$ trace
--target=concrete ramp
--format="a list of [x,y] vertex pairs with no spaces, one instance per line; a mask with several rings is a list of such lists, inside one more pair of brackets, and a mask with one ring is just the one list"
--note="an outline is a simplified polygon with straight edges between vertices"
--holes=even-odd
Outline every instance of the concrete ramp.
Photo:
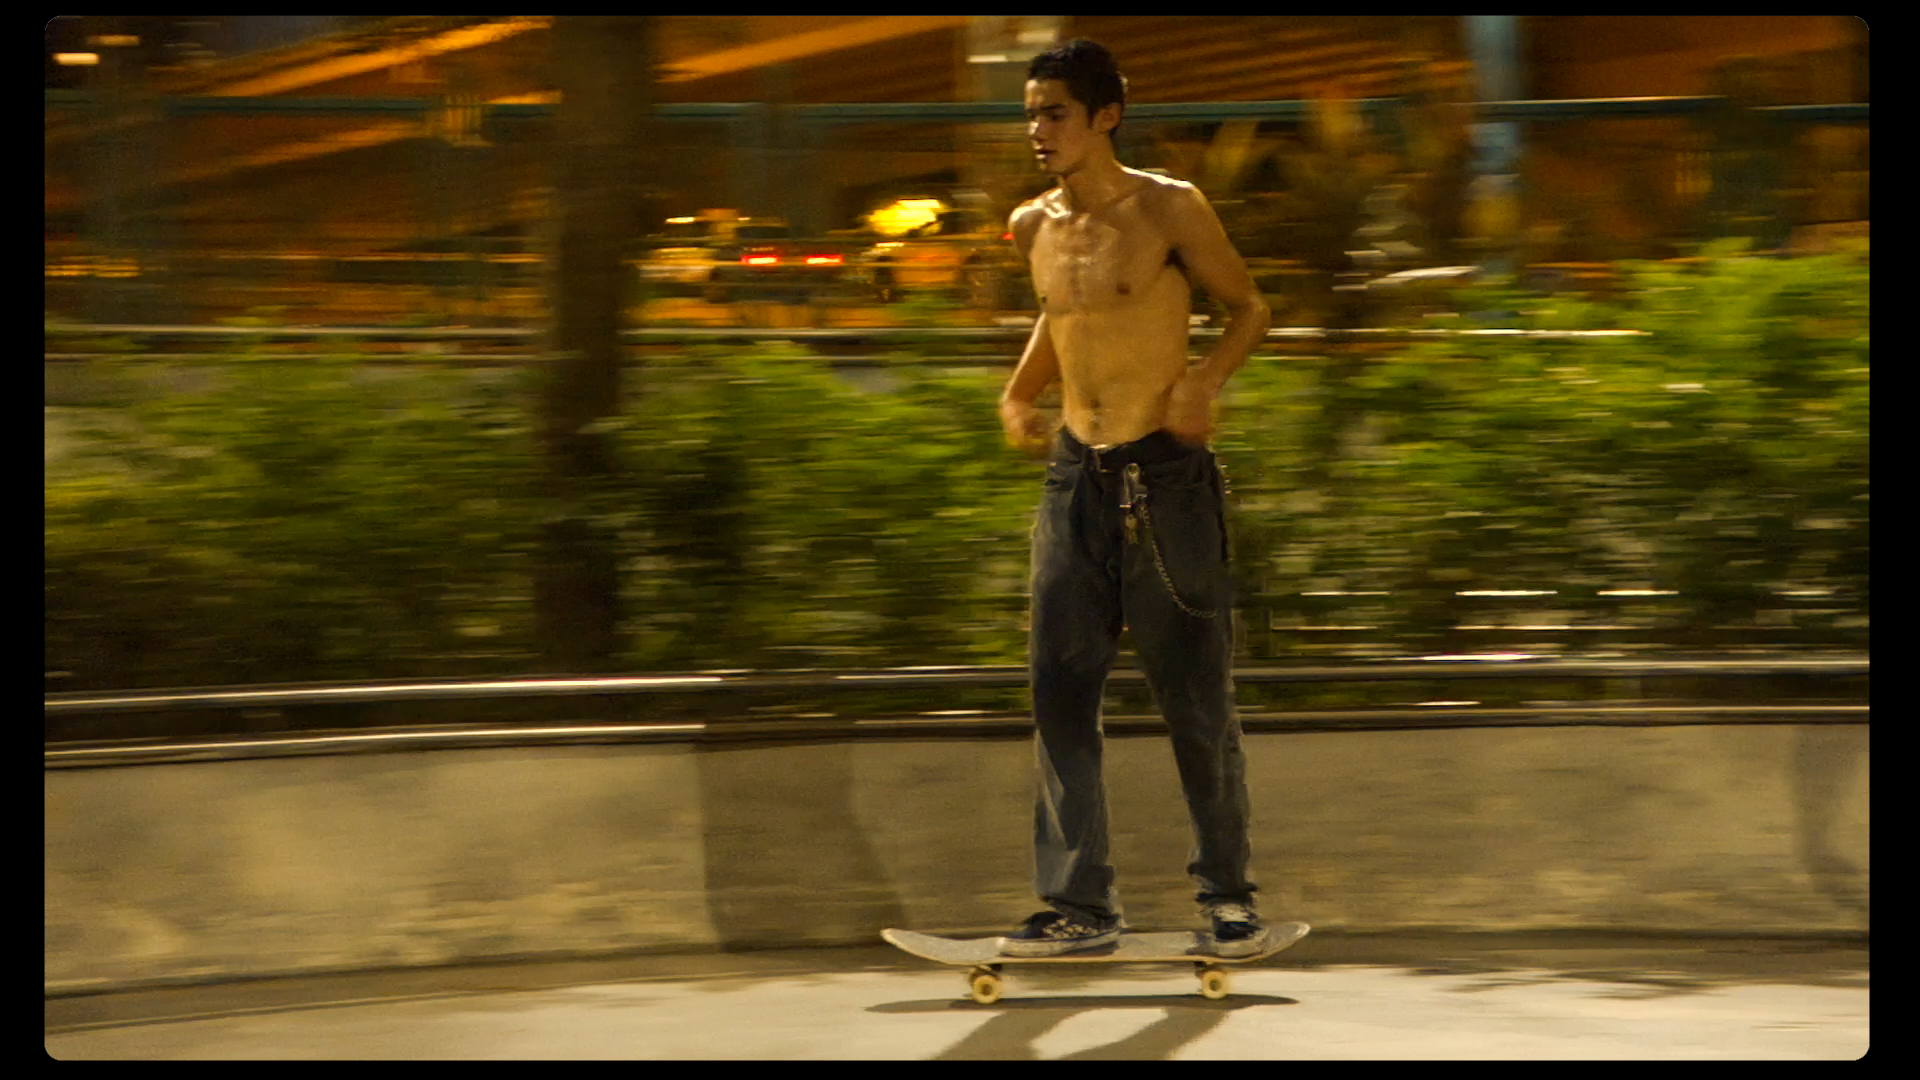
[[[237,976],[433,965],[485,959],[874,942],[885,925],[952,933],[1002,932],[1030,912],[1031,745],[1021,740],[927,740],[713,748],[678,745],[541,746],[55,769],[45,772],[46,989],[52,993]],[[1583,929],[1742,935],[1855,935],[1868,930],[1868,729],[1863,725],[1595,727],[1253,735],[1247,741],[1260,905],[1271,917],[1308,921],[1319,931]],[[1107,779],[1121,900],[1134,927],[1172,929],[1197,925],[1185,868],[1192,840],[1169,746],[1163,737],[1110,739]]]

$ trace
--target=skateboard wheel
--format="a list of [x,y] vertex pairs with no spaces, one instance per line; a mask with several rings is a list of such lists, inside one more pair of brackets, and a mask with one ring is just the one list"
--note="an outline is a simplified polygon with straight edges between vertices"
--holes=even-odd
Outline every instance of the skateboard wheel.
[[1223,968],[1209,966],[1202,969],[1200,973],[1201,996],[1211,1000],[1225,999],[1230,991],[1230,974]]
[[989,969],[974,969],[968,975],[969,994],[973,1001],[982,1004],[992,1004],[1000,998],[1003,986],[1001,978]]

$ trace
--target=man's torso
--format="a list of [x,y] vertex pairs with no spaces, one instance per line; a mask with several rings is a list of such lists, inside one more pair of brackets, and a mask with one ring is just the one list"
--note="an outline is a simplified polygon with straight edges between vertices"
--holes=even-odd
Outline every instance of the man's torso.
[[1068,212],[1063,192],[1057,188],[1030,202],[1038,220],[1028,252],[1034,283],[1059,361],[1064,421],[1075,437],[1092,446],[1130,442],[1161,428],[1168,392],[1187,368],[1191,287],[1173,254],[1166,231],[1159,225],[1161,201],[1173,194],[1173,182],[1129,170],[1130,189],[1105,204],[1077,213]]

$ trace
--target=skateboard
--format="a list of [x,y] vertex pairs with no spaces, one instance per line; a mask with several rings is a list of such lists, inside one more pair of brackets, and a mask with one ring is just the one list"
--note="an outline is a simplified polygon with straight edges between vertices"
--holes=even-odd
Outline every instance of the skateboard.
[[966,967],[969,997],[981,1004],[997,1002],[1003,990],[1001,971],[1004,965],[1039,963],[1190,963],[1199,977],[1201,996],[1217,1001],[1230,993],[1229,965],[1257,962],[1288,948],[1306,936],[1311,927],[1301,921],[1270,925],[1266,942],[1259,952],[1238,958],[1213,954],[1210,935],[1192,931],[1125,933],[1114,943],[1097,948],[1055,956],[1027,957],[1001,955],[997,937],[958,939],[899,929],[883,929],[883,940],[912,955],[946,965]]

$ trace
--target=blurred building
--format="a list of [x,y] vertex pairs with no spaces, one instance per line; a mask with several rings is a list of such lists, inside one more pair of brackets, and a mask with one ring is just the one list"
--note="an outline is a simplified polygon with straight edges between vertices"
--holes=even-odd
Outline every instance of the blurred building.
[[[544,207],[552,63],[548,17],[87,17],[59,19],[49,27],[46,208],[50,260],[164,251],[246,251],[335,258],[455,248],[507,258],[525,254]],[[1054,39],[1087,35],[1112,47],[1130,78],[1132,103],[1391,97],[1407,91],[1410,65],[1465,85],[1477,57],[1459,16],[1211,16],[659,16],[660,99],[666,103],[931,103],[1017,98],[1025,59]],[[723,206],[747,215],[787,218],[801,234],[853,228],[876,206],[899,197],[981,191],[994,213],[1043,184],[1019,154],[1020,126],[887,120],[802,130],[773,108],[753,123],[721,117],[666,125],[666,166],[648,187],[669,214]],[[1719,94],[1737,57],[1757,103],[1866,102],[1866,26],[1848,16],[1529,16],[1513,23],[1512,79],[1525,99]],[[1521,159],[1532,258],[1657,254],[1661,239],[1699,228],[1689,191],[1709,183],[1711,134],[1687,119],[1528,124]],[[1865,220],[1866,129],[1820,129],[1783,178],[1795,222]],[[1153,129],[1136,122],[1122,133],[1136,159],[1153,140],[1208,140],[1219,125]],[[97,64],[58,65],[52,55],[90,52]],[[219,112],[213,99],[252,100],[247,111]],[[160,104],[184,99],[197,109],[163,111]]]

